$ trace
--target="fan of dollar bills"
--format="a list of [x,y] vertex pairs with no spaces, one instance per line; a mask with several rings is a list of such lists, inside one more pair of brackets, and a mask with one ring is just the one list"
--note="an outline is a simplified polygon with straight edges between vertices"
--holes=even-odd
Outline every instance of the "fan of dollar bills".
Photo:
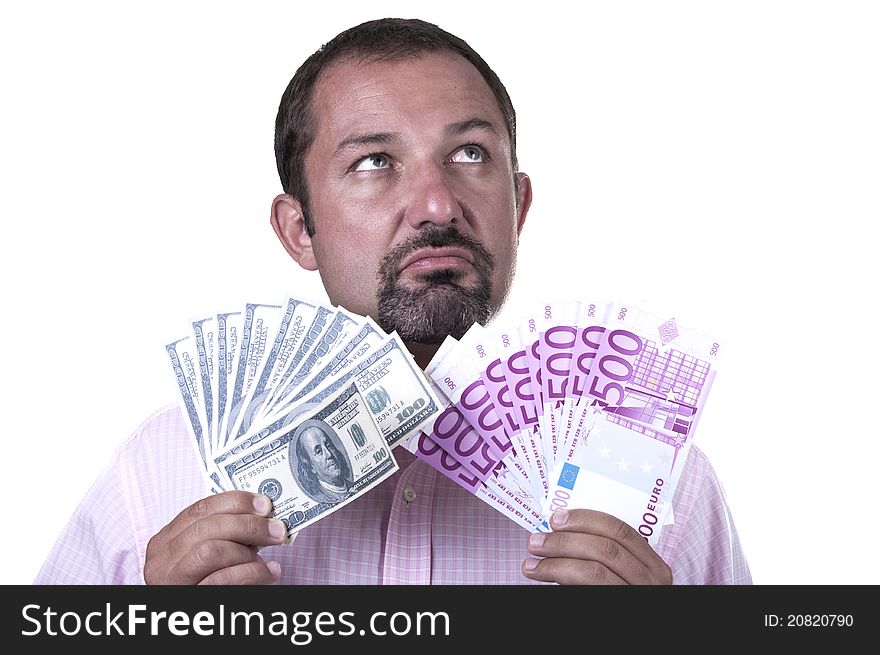
[[193,444],[212,492],[242,488],[268,495],[290,535],[360,496],[398,469],[393,449],[401,446],[526,529],[548,531],[547,517],[557,509],[583,507],[609,512],[633,526],[653,545],[662,526],[674,521],[672,498],[717,366],[719,344],[710,337],[631,305],[612,302],[572,301],[543,305],[514,325],[473,326],[460,340],[448,336],[423,373],[395,332],[387,335],[371,318],[290,297],[280,304],[253,304],[193,321],[191,333],[166,345]]

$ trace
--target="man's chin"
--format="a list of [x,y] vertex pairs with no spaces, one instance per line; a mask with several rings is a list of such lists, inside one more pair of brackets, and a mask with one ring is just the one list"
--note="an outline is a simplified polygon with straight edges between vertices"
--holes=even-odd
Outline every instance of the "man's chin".
[[381,289],[378,297],[379,323],[387,332],[396,331],[404,341],[427,344],[440,344],[448,334],[458,339],[475,323],[484,323],[490,313],[491,294],[489,280],[480,278],[474,279],[457,269],[440,269],[413,276],[401,276]]
[[440,344],[448,334],[458,339],[476,322],[484,322],[486,312],[481,302],[474,302],[475,294],[455,285],[443,284],[432,284],[419,291],[410,292],[396,302],[386,304],[386,312],[380,312],[380,323],[386,331],[395,330],[406,341],[429,344]]
[[422,301],[429,301],[434,300],[438,302],[443,302],[445,298],[452,302],[457,298],[465,298],[473,295],[475,291],[457,284],[443,283],[426,283],[424,284],[415,286],[410,289],[411,293]]
[[416,272],[401,276],[396,280],[399,286],[412,291],[422,291],[431,287],[446,288],[457,288],[466,292],[472,291],[480,284],[476,275],[456,268],[439,268],[421,272]]

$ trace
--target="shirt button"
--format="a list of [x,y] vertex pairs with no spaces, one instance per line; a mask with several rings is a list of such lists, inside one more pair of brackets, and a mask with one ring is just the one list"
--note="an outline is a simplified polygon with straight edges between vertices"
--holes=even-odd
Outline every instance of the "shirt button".
[[402,496],[404,500],[408,503],[414,501],[416,497],[416,493],[414,489],[407,487],[403,492]]

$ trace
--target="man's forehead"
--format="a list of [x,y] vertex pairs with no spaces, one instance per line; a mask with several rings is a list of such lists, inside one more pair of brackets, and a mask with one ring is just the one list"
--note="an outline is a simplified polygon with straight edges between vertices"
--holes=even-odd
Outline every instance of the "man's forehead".
[[439,129],[446,129],[448,125],[479,119],[489,124],[499,133],[504,131],[504,120],[494,94],[475,66],[456,53],[439,51],[393,60],[366,60],[349,57],[341,59],[327,68],[317,80],[312,100],[312,110],[317,121],[317,132],[337,142],[364,133],[393,133],[400,123],[393,120],[407,114],[420,116],[437,115]]

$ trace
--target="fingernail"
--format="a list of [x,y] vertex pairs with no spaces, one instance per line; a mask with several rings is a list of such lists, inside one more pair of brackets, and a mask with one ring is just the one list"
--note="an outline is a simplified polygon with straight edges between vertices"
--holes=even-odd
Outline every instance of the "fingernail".
[[266,565],[270,572],[274,578],[279,579],[281,574],[281,565],[276,561],[272,560],[267,562]]
[[261,514],[268,514],[272,507],[271,501],[267,496],[263,495],[258,495],[254,497],[253,502],[254,509]]
[[568,510],[558,510],[553,514],[551,518],[551,522],[554,527],[563,527],[567,523],[569,516]]
[[268,530],[270,535],[274,538],[279,539],[286,536],[287,530],[285,524],[281,520],[277,519],[269,519],[269,525]]
[[535,533],[530,536],[529,541],[530,546],[534,548],[540,548],[543,546],[545,539],[545,535],[541,533]]
[[528,558],[524,560],[523,567],[525,570],[530,571],[534,570],[537,566],[539,561],[540,560],[532,558]]

